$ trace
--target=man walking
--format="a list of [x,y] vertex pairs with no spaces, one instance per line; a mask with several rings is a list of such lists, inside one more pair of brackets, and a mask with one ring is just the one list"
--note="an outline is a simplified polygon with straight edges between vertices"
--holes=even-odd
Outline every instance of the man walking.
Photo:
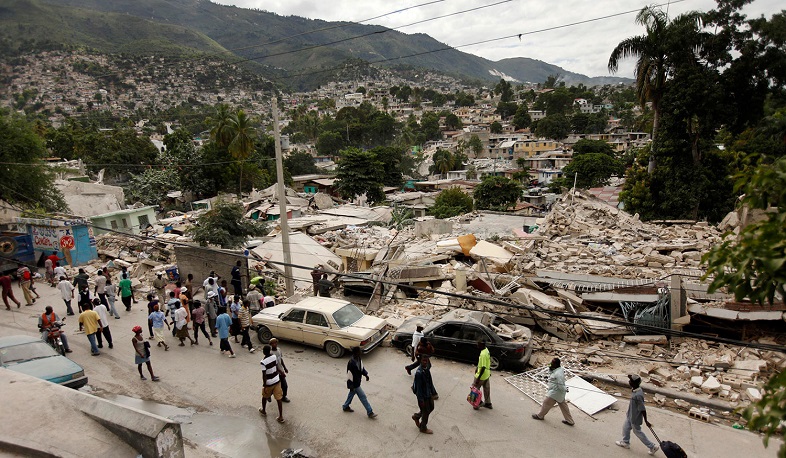
[[207,299],[205,303],[205,311],[207,315],[208,322],[208,326],[210,329],[211,337],[216,337],[216,321],[218,314],[218,304],[217,293],[213,291],[209,291],[207,295]]
[[[12,284],[12,278],[8,275],[0,275],[0,284],[2,287],[2,296],[4,304],[7,310],[12,310],[8,302],[9,296],[17,306],[17,308],[21,308],[21,303],[16,299],[13,293]],[[71,315],[74,313],[70,313]]]
[[413,385],[413,390],[417,398],[418,405],[420,410],[411,416],[422,433],[427,434],[433,434],[433,431],[428,428],[428,422],[430,413],[434,410],[434,401],[432,393],[435,391],[430,371],[431,365],[429,356],[424,354],[419,358],[420,366],[416,372]]
[[35,302],[35,298],[33,298],[31,293],[32,279],[32,274],[28,267],[18,263],[17,275],[20,287],[21,287],[26,302],[25,306],[32,306]]
[[80,313],[78,319],[80,326],[84,326],[84,331],[89,341],[91,348],[91,355],[94,356],[100,355],[100,352],[97,346],[96,337],[96,333],[102,331],[102,324],[99,315],[93,310],[89,302],[84,305],[84,311]]
[[281,350],[278,346],[278,339],[272,338],[269,342],[272,352],[276,357],[277,364],[283,396],[282,401],[287,403],[291,401],[287,397],[288,390],[288,386],[287,379],[288,369],[287,369],[283,359],[283,355]]
[[553,408],[555,404],[558,404],[562,413],[564,418],[562,423],[572,427],[575,424],[565,398],[567,390],[565,384],[565,379],[564,370],[561,366],[561,362],[559,358],[554,358],[551,362],[549,369],[548,388],[547,397],[543,400],[540,412],[532,415],[532,418],[538,420],[544,420],[546,414]]
[[281,387],[276,355],[271,353],[271,346],[265,344],[263,351],[264,358],[260,362],[263,367],[263,378],[264,386],[262,396],[262,406],[258,409],[261,415],[266,417],[266,406],[267,402],[272,401],[271,397],[275,398],[277,403],[279,414],[276,420],[280,423],[284,423],[282,399],[283,399],[283,392]]
[[103,305],[108,306],[107,296],[105,290],[107,282],[107,278],[103,274],[102,270],[98,270],[95,282],[94,294],[96,294]]
[[195,300],[193,303],[193,309],[191,312],[191,317],[193,322],[194,338],[194,342],[198,345],[199,330],[201,330],[202,333],[208,341],[210,346],[213,345],[210,334],[206,331],[205,320],[205,310],[202,306],[201,301]]
[[247,347],[250,353],[254,353],[255,350],[251,341],[249,334],[249,329],[251,322],[249,309],[249,305],[248,301],[244,301],[241,308],[238,312],[238,316],[240,329],[241,339],[241,347]]
[[250,285],[245,300],[249,302],[250,311],[257,311],[263,309],[263,300],[264,296],[259,292],[255,285]]
[[349,391],[347,398],[342,407],[344,412],[354,412],[350,405],[356,394],[365,408],[369,418],[374,418],[378,416],[373,410],[361,385],[362,377],[365,376],[367,382],[370,379],[368,373],[362,364],[361,351],[359,347],[352,347],[352,356],[347,365],[347,387]]
[[219,314],[216,320],[216,328],[220,341],[220,345],[221,355],[229,353],[229,358],[235,358],[236,356],[233,351],[229,342],[229,331],[233,321],[226,311],[226,307],[221,307],[219,310]]
[[[481,350],[479,356],[477,368],[473,384],[479,389],[482,387],[485,400],[483,406],[492,410],[492,405],[490,397],[490,378],[491,374],[490,361],[490,353],[483,340],[479,340],[477,343],[477,347]],[[479,406],[474,408],[475,410],[479,410]]]
[[100,333],[97,334],[98,348],[103,348],[102,333],[108,344],[109,349],[113,348],[112,338],[109,326],[108,313],[106,306],[97,298],[94,298],[92,303],[94,311],[98,314],[103,325]]
[[628,375],[630,385],[632,389],[632,393],[623,429],[623,436],[622,440],[616,441],[616,445],[628,449],[630,448],[630,435],[631,429],[636,436],[649,450],[649,455],[653,455],[659,450],[659,446],[651,442],[646,435],[641,429],[642,421],[649,427],[653,426],[647,419],[644,394],[640,387],[641,379],[638,374]]
[[242,308],[240,302],[240,295],[234,295],[232,301],[229,306],[229,310],[232,321],[232,334],[235,338],[235,343],[238,343],[238,335],[240,335],[241,331],[239,316],[240,309]]
[[123,273],[120,281],[118,285],[121,295],[121,299],[126,308],[126,311],[130,311],[132,302],[137,304],[137,301],[134,296],[131,280],[128,277],[128,273]]
[[156,292],[156,295],[159,301],[159,302],[163,303],[167,297],[165,288],[168,282],[163,278],[162,272],[158,272],[155,279],[153,280],[152,285]]
[[242,279],[241,262],[242,261],[238,260],[231,270],[231,282],[230,282],[234,289],[234,294],[238,296],[242,296]]

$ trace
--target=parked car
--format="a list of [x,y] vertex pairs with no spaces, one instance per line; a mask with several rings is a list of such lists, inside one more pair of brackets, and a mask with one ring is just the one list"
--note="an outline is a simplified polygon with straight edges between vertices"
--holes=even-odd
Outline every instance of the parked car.
[[257,326],[257,334],[261,343],[268,343],[272,337],[324,348],[330,357],[339,358],[352,347],[358,346],[365,354],[377,346],[390,334],[385,329],[387,324],[386,320],[366,315],[353,304],[343,299],[320,297],[309,297],[295,304],[282,304],[264,309],[252,317],[253,324]]
[[489,312],[485,312],[456,309],[435,320],[431,316],[410,318],[403,323],[393,335],[392,345],[403,350],[408,354],[412,353],[412,335],[418,324],[425,326],[423,333],[434,346],[436,356],[473,363],[477,362],[480,351],[477,347],[477,340],[484,340],[490,353],[492,371],[502,368],[517,369],[523,368],[529,361],[532,351],[531,339],[532,335],[530,330],[524,326],[515,324]]
[[10,336],[0,338],[0,364],[7,369],[25,374],[75,389],[87,385],[88,379],[81,366],[56,352],[52,347],[37,337],[25,336]]

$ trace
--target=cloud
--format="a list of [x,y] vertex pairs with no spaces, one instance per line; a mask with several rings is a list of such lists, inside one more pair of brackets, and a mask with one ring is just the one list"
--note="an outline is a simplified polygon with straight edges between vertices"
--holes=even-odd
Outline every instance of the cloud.
[[[561,66],[567,70],[591,76],[608,75],[607,64],[611,51],[623,39],[643,33],[643,28],[634,22],[636,12],[611,18],[553,30],[546,30],[564,25],[629,11],[636,11],[653,2],[621,0],[589,1],[585,0],[514,0],[499,5],[397,29],[406,34],[424,33],[441,42],[457,47],[462,51],[493,60],[516,57],[528,57]],[[425,3],[427,0],[409,0],[405,3],[376,0],[255,0],[213,0],[218,3],[265,10],[285,16],[293,15],[316,19],[357,22],[396,10]],[[415,22],[496,3],[501,0],[446,0],[441,2],[376,19],[370,23],[396,28]],[[692,10],[706,11],[717,6],[713,0],[685,0],[668,4],[671,17]],[[782,9],[782,0],[756,0],[744,10],[750,17],[764,15],[768,17]],[[630,59],[621,65],[617,75],[633,77],[634,60]],[[524,33],[520,42],[518,37],[465,47],[461,45]]]

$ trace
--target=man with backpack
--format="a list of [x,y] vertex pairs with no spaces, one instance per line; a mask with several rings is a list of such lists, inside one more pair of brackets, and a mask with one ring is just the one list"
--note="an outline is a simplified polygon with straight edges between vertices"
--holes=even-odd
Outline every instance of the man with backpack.
[[651,442],[646,435],[641,429],[642,421],[650,428],[651,424],[647,419],[647,415],[645,405],[645,400],[643,391],[640,387],[641,379],[638,374],[628,375],[630,385],[632,389],[632,393],[623,429],[623,439],[615,442],[618,446],[626,449],[630,449],[630,434],[632,430],[634,434],[649,450],[649,455],[653,455],[659,450],[659,446]]

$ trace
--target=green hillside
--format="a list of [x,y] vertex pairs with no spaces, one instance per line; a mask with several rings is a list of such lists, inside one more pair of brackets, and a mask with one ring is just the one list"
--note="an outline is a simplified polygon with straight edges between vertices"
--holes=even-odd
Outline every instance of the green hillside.
[[363,61],[385,66],[406,66],[426,68],[464,79],[492,81],[500,79],[498,71],[522,81],[543,81],[551,74],[571,75],[570,81],[594,84],[590,78],[571,73],[546,63],[529,59],[507,59],[498,63],[453,49],[424,34],[407,34],[383,29],[379,26],[347,23],[334,23],[216,4],[206,0],[11,0],[7,6],[0,6],[0,25],[6,46],[27,48],[34,45],[43,48],[61,43],[73,46],[86,46],[99,51],[142,54],[163,53],[215,53],[230,61],[246,60],[245,65],[260,74],[291,87],[312,88],[341,74],[374,71],[362,66],[349,70],[345,64]]
[[162,24],[131,15],[101,12],[55,4],[49,4],[34,0],[9,0],[0,5],[0,36],[5,50],[37,48],[84,47],[110,53],[136,53],[178,55],[186,53],[201,52],[217,53],[225,51],[219,44],[198,31],[183,26]]

